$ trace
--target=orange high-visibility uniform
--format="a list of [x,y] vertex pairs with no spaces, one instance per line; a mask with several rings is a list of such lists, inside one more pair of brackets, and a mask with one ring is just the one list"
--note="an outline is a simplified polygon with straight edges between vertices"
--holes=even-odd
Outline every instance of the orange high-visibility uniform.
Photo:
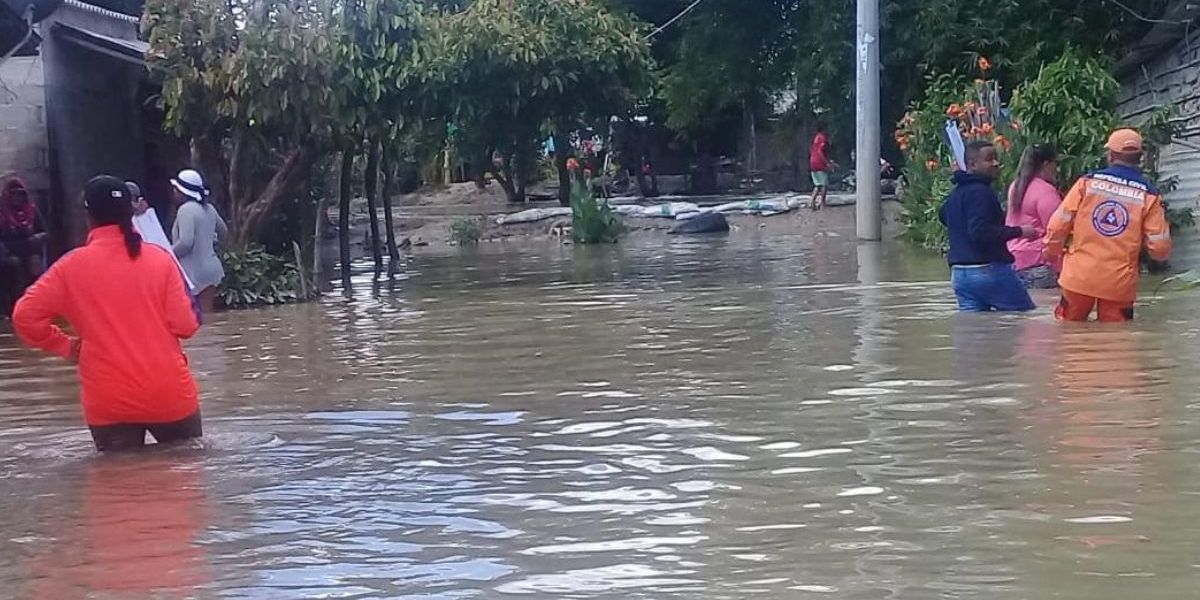
[[1076,295],[1107,302],[1131,305],[1136,298],[1140,271],[1140,252],[1144,246],[1154,260],[1165,260],[1173,249],[1169,226],[1158,190],[1148,183],[1138,169],[1124,166],[1114,166],[1084,176],[1076,182],[1049,223],[1045,240],[1047,255],[1052,258],[1065,254],[1060,282],[1062,289]]
[[81,339],[78,359],[84,417],[89,426],[100,426],[125,423],[168,423],[182,420],[198,411],[198,390],[179,340],[194,336],[200,327],[176,264],[165,250],[143,242],[138,258],[128,256],[123,236],[116,225],[92,229],[86,244],[62,257],[30,288],[14,309],[13,322],[16,333],[29,345],[67,358],[71,353],[72,340],[53,322],[55,318],[64,317]]

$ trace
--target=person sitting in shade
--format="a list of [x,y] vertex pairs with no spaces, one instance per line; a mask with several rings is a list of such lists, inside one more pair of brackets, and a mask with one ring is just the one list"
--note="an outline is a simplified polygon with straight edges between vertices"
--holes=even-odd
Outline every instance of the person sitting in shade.
[[0,242],[4,247],[4,256],[13,286],[18,295],[41,275],[44,268],[47,237],[44,221],[24,181],[15,177],[6,180],[0,190]]

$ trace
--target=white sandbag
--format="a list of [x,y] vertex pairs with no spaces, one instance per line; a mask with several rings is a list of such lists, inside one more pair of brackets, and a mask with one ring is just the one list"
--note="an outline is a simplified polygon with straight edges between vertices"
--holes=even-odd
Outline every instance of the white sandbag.
[[701,210],[697,204],[685,202],[671,202],[648,208],[656,209],[656,216],[673,218],[684,214],[697,213]]
[[624,205],[616,207],[617,213],[627,216],[647,218],[677,218],[681,215],[698,213],[702,209],[694,203],[680,202],[670,202],[652,206]]
[[739,212],[747,214],[759,214],[765,216],[771,216],[788,212],[796,207],[785,199],[780,199],[776,200],[750,200],[727,203],[708,209],[712,212],[720,213]]
[[530,209],[516,213],[497,216],[493,221],[498,225],[506,225],[513,224],[530,223],[557,217],[570,216],[572,213],[572,209],[568,207],[555,207],[549,208]]

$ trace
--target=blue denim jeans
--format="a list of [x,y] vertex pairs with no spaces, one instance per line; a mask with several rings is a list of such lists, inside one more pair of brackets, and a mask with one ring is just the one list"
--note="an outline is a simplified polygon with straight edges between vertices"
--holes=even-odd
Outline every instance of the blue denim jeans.
[[1025,286],[1011,264],[995,263],[987,265],[967,267],[955,266],[951,268],[953,286],[960,310],[968,312],[1009,311],[1029,311],[1036,308]]

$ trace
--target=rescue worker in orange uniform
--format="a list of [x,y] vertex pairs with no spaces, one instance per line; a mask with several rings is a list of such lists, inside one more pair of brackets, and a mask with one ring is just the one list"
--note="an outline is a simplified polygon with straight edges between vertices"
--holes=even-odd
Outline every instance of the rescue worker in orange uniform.
[[[123,180],[108,176],[99,176],[86,183],[83,200],[91,228],[86,245],[63,256],[19,300],[12,315],[15,332],[27,344],[78,363],[84,416],[99,451],[142,448],[147,431],[160,443],[181,441],[202,436],[197,387],[180,343],[197,332],[199,323],[176,263],[164,249],[143,242],[133,227],[130,191]],[[78,337],[73,338],[53,323],[56,318],[66,319]]]
[[1132,319],[1140,274],[1140,253],[1144,247],[1153,259],[1162,261],[1168,258],[1172,248],[1169,226],[1159,191],[1147,181],[1140,169],[1143,153],[1143,139],[1135,129],[1121,129],[1112,133],[1106,144],[1108,167],[1085,176],[1076,182],[1051,220],[1046,234],[1046,255],[1052,259],[1065,254],[1060,281],[1062,299],[1055,313],[1061,321],[1087,321],[1094,310],[1100,322],[1124,322]]

